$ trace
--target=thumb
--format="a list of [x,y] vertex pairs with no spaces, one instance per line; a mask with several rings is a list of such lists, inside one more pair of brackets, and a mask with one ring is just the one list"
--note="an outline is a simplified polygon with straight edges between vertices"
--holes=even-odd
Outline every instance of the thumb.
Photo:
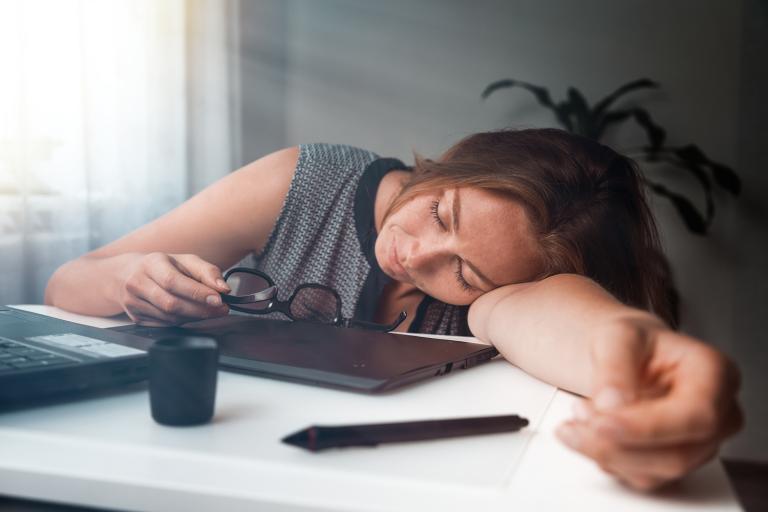
[[604,329],[592,342],[591,355],[593,369],[592,384],[592,394],[593,406],[599,411],[611,410],[632,402],[638,397],[640,387],[649,357],[652,351],[646,331],[643,327],[627,321],[616,324]]

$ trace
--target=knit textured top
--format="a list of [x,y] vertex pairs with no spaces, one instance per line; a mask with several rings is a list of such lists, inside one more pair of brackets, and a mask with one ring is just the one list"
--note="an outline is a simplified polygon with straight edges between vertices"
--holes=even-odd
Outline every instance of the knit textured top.
[[[382,158],[372,152],[351,146],[327,144],[301,144],[295,173],[276,223],[262,251],[252,255],[251,264],[271,276],[278,288],[280,300],[286,300],[297,286],[304,283],[320,283],[334,288],[342,298],[342,316],[373,322],[382,288],[392,280],[380,269],[373,252],[377,235],[374,222],[374,202],[380,181],[391,170],[409,170],[408,166],[396,159]],[[470,335],[467,323],[467,306],[449,305],[425,295],[419,306],[409,331],[436,334]],[[276,319],[285,317],[272,314]]]

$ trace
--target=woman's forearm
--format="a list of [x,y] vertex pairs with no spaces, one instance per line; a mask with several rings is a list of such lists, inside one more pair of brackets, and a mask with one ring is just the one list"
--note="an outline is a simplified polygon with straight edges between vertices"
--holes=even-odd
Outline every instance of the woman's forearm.
[[624,338],[617,332],[623,329],[636,329],[638,321],[649,326],[663,326],[663,322],[651,313],[626,306],[590,279],[573,274],[560,274],[537,282],[506,286],[483,295],[472,304],[469,315],[470,328],[475,336],[493,344],[505,358],[531,375],[557,386],[584,395],[589,395],[592,372],[591,344],[596,338],[616,335],[617,340]]
[[84,256],[67,263],[58,268],[49,281],[45,293],[45,304],[52,305],[77,313],[96,316],[111,316],[124,312],[119,302],[120,281],[124,278],[124,273],[128,266],[143,255],[138,253],[127,253],[109,257],[99,258]]

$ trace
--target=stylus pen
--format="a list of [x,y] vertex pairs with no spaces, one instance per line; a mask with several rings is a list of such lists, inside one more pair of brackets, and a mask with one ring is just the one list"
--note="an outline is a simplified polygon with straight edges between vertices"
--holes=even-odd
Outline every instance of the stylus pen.
[[303,448],[314,452],[330,448],[352,446],[375,446],[382,443],[402,442],[517,431],[529,424],[528,420],[517,415],[505,415],[501,416],[478,417],[455,419],[340,426],[312,426],[284,437],[282,442]]

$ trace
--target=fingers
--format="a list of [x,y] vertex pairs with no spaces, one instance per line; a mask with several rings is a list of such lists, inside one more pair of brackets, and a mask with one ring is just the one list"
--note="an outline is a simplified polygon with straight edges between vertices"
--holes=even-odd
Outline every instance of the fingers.
[[643,490],[653,489],[665,483],[679,478],[708,461],[717,454],[718,441],[707,441],[699,443],[685,443],[667,447],[638,448],[624,445],[603,436],[583,422],[571,421],[561,425],[557,432],[558,437],[571,448],[596,461],[603,470],[614,475],[632,487]]
[[[216,302],[211,303],[206,300],[206,295],[195,294],[193,290],[197,289],[196,282],[182,275],[167,289],[150,280],[144,287],[142,297],[161,311],[169,315],[190,319],[199,319],[214,316],[221,311],[228,311],[228,307],[221,302],[220,296],[216,295]],[[194,297],[190,300],[186,297]],[[197,303],[193,298],[197,298]]]
[[222,302],[218,291],[197,281],[178,271],[175,267],[171,266],[170,268],[153,268],[149,270],[148,275],[161,289],[180,298],[184,298],[199,304],[207,304],[213,306],[219,306]]
[[189,321],[226,315],[229,311],[228,305],[223,304],[220,293],[230,290],[221,279],[220,269],[194,255],[180,255],[176,256],[158,252],[145,255],[133,265],[122,283],[120,300],[123,308],[133,321],[147,325],[173,325]]
[[[207,318],[228,314],[228,307],[219,300],[219,305],[210,305],[206,302],[200,303],[189,300],[166,290],[148,276],[144,276],[132,280],[127,287],[130,295],[125,301],[124,308],[129,315],[141,316],[143,320],[164,322],[168,324],[177,324],[196,319]],[[188,292],[187,283],[182,283],[180,293]],[[178,272],[175,274],[185,280],[192,280]]]
[[178,324],[180,319],[177,317],[166,313],[145,300],[140,298],[136,298],[126,305],[126,312],[134,323],[150,326],[168,326]]
[[[203,270],[199,269],[195,272],[191,272],[188,267],[178,262],[172,257],[163,254],[147,264],[146,275],[162,289],[178,297],[211,306],[220,306],[222,302],[216,278],[210,275],[210,270],[206,270],[205,280],[213,282],[211,286],[205,284],[190,276],[202,275]],[[169,310],[159,302],[157,302],[145,292],[145,297],[161,307],[165,311]],[[192,262],[190,257],[185,258],[188,263]],[[166,296],[162,296],[164,300],[171,300]],[[217,267],[204,262],[206,266]]]
[[206,285],[214,291],[227,293],[231,290],[224,280],[220,269],[216,266],[193,254],[181,254],[179,255],[174,255],[173,259],[180,271],[200,282]]
[[590,416],[590,425],[602,435],[627,445],[638,446],[670,445],[716,439],[720,440],[732,434],[740,428],[743,421],[741,410],[735,398],[735,388],[729,380],[726,360],[697,345],[688,347],[688,358],[675,365],[673,375],[669,376],[671,384],[663,396],[646,399],[608,411],[587,405],[581,406],[581,417]]
[[603,413],[595,415],[591,426],[603,435],[622,443],[638,446],[646,446],[701,441],[722,435],[727,410],[735,400],[733,378],[729,376],[727,361],[719,352],[670,331],[657,331],[653,325],[647,326],[641,321],[617,323],[603,330],[591,345],[594,377],[592,405],[588,409]]
[[[685,423],[685,410],[677,418],[682,425],[670,430],[675,436],[663,435],[654,422],[668,426],[670,410],[652,412],[640,402],[607,413],[598,411],[586,401],[579,401],[574,406],[575,419],[560,426],[557,431],[558,437],[571,448],[596,461],[603,470],[615,476],[632,487],[641,490],[654,489],[670,481],[675,480],[703,464],[716,455],[718,446],[723,439],[737,431],[743,423],[741,409],[734,400],[728,413],[712,420],[715,424],[695,429],[692,423]],[[625,430],[605,429],[606,421],[622,414],[628,410],[639,411],[648,432],[631,426]],[[653,400],[653,402],[669,402],[669,400]]]
[[[128,315],[134,323],[142,325],[153,326],[169,326],[180,325],[188,322],[200,320],[202,317],[190,317],[168,314],[146,301],[140,299],[136,299],[131,308],[127,309]],[[225,307],[206,315],[204,318],[210,318],[227,315],[228,311]]]
[[639,491],[652,491],[658,489],[668,482],[667,480],[646,475],[633,475],[629,476],[621,475],[615,475],[623,484]]
[[580,402],[574,409],[576,417],[607,439],[630,446],[641,447],[671,445],[716,439],[720,440],[736,432],[742,425],[741,409],[734,400],[727,410],[719,411],[707,397],[701,397],[697,400],[682,399],[677,395],[670,395],[662,398],[646,400],[608,411],[600,411],[587,402]]
[[718,413],[712,405],[701,401],[696,402],[675,400],[666,398],[659,400],[653,400],[612,412],[611,414],[596,417],[593,421],[594,428],[603,435],[622,443],[635,446],[666,445],[689,441],[700,441],[715,437],[720,429],[720,421]]
[[618,323],[600,331],[591,344],[593,371],[593,400],[579,402],[574,409],[576,420],[562,425],[557,434],[568,446],[593,459],[606,471],[637,489],[651,489],[682,476],[714,456],[721,441],[741,427],[743,420],[736,398],[739,378],[736,369],[722,354],[693,338],[662,328],[641,318],[628,322]]
[[618,322],[602,329],[591,344],[591,355],[593,370],[592,394],[595,407],[602,410],[611,409],[633,401],[638,397],[641,380],[653,348],[645,329],[640,323]]

